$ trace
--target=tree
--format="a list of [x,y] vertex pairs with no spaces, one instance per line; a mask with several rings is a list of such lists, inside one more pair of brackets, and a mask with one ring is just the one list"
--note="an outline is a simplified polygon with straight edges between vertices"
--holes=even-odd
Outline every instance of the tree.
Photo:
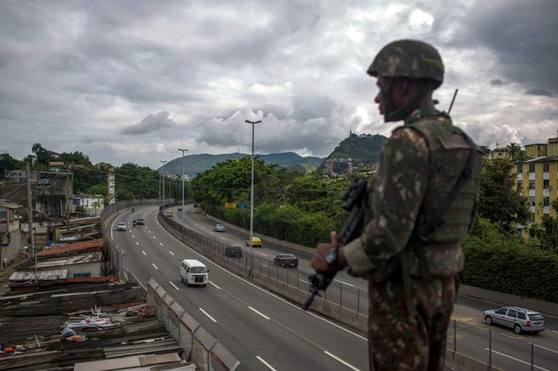
[[25,163],[12,157],[7,153],[3,154],[0,154],[0,177],[3,177],[6,171],[13,170],[19,170],[25,168]]
[[43,146],[39,143],[34,143],[32,146],[32,151],[33,153],[36,157],[37,165],[40,166],[44,167],[48,166],[48,162],[50,161],[50,156],[48,150],[42,147]]
[[526,152],[522,149],[520,145],[516,143],[512,143],[506,146],[506,151],[508,154],[512,162],[522,162],[526,160],[527,156],[526,157]]
[[512,231],[516,223],[520,223],[524,224],[528,219],[528,215],[527,199],[516,191],[516,181],[512,171],[514,165],[510,160],[504,159],[493,159],[485,163],[481,171],[481,181],[479,207],[479,212],[480,216],[485,217],[508,232]]

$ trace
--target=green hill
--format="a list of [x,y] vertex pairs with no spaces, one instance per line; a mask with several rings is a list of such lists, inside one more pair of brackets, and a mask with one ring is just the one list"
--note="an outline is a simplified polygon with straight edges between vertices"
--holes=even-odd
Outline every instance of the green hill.
[[343,175],[355,170],[364,169],[371,169],[375,167],[379,160],[381,150],[387,138],[378,134],[375,135],[365,134],[356,135],[358,134],[351,133],[348,137],[341,141],[331,154],[324,160],[317,170],[318,173],[330,176],[336,176]]
[[[222,154],[216,155],[206,154],[190,155],[184,156],[184,172],[190,179],[194,178],[197,174],[211,168],[218,163],[231,159],[239,159],[250,154],[236,153]],[[315,170],[321,163],[323,159],[318,157],[303,157],[293,152],[287,152],[283,153],[279,153],[256,155],[266,163],[273,164],[286,168],[303,168],[308,171]],[[169,162],[158,170],[171,174],[180,175],[182,171],[182,158],[179,157]]]

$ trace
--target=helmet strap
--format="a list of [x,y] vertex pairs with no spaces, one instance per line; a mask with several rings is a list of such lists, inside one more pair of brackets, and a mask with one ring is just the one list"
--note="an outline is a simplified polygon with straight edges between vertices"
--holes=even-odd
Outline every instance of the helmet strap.
[[406,104],[396,109],[393,106],[391,99],[391,93],[396,80],[392,79],[384,79],[384,86],[382,90],[383,107],[385,112],[384,117],[384,122],[392,122],[405,120],[410,114],[418,108],[422,100],[426,97],[430,90],[426,84],[421,84],[414,98]]

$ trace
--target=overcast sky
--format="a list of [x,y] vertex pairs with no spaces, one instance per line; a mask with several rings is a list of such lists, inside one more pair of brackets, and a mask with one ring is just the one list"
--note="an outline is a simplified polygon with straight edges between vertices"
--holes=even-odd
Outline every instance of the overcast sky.
[[116,164],[131,161],[154,167],[179,155],[177,148],[189,148],[192,154],[250,151],[250,128],[243,120],[263,120],[256,128],[256,151],[262,153],[294,151],[302,155],[326,156],[350,132],[388,135],[395,125],[385,125],[372,99],[376,93],[375,81],[364,73],[382,45],[399,38],[416,38],[430,42],[440,50],[446,64],[446,80],[435,96],[446,110],[455,87],[461,89],[453,113],[454,123],[468,131],[478,143],[486,145],[544,142],[558,130],[558,4],[555,0],[457,1],[357,1],[67,1],[4,1],[0,2],[0,152],[8,151],[19,159],[29,153],[34,141],[54,151],[83,151],[95,162],[104,161]]

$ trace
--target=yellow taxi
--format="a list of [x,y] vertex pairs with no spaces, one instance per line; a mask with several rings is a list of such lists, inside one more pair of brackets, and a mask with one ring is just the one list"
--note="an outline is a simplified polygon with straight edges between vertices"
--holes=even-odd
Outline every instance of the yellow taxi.
[[252,243],[250,243],[250,239],[246,240],[246,246],[250,246],[254,248],[261,248],[263,245],[262,241],[259,237],[253,236],[252,239]]

